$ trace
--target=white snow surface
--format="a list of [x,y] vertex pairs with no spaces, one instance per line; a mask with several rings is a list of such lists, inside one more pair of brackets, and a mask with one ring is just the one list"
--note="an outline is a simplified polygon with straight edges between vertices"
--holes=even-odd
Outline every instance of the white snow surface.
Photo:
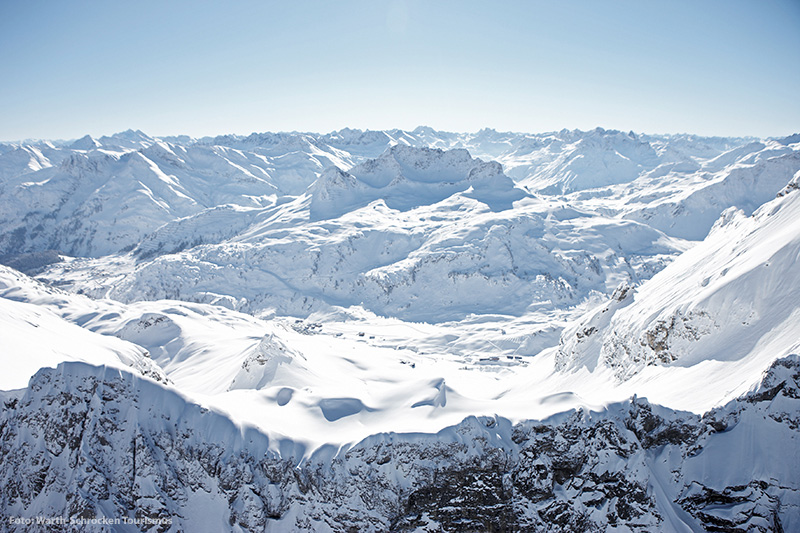
[[[4,297],[0,299],[0,329],[2,336],[3,372],[0,376],[0,390],[20,389],[26,387],[31,376],[42,367],[54,367],[64,361],[77,361],[133,371],[166,382],[167,378],[161,369],[149,359],[147,351],[140,346],[111,336],[100,335],[62,319],[56,311],[58,303],[53,310],[48,306],[38,305],[38,300],[28,301]],[[25,285],[36,287],[43,292],[41,296],[49,303],[53,300],[47,296],[53,293],[26,277],[7,268],[0,267],[0,292],[7,294],[14,293]]]
[[686,408],[710,393],[727,397],[741,393],[749,375],[773,359],[800,351],[800,267],[800,233],[797,222],[800,215],[800,194],[794,191],[764,204],[751,217],[732,207],[725,212],[704,241],[680,256],[670,265],[638,288],[625,288],[565,330],[556,358],[558,367],[568,371],[611,369],[622,380],[635,376],[645,380],[667,369],[685,376],[686,382],[649,398],[657,402],[670,395],[683,398],[677,403]]
[[597,411],[636,395],[671,408],[702,413],[750,390],[776,358],[799,351],[800,193],[796,191],[800,145],[792,140],[712,139],[689,136],[648,136],[597,129],[530,135],[484,131],[462,135],[420,128],[410,131],[259,134],[201,139],[155,138],[134,131],[61,145],[49,143],[6,145],[0,152],[0,259],[34,274],[39,281],[4,266],[0,271],[4,377],[0,389],[19,389],[38,368],[68,361],[135,369],[190,399],[285,443],[287,436],[308,454],[325,444],[353,443],[380,432],[436,432],[473,415],[500,415],[514,421],[545,418],[581,406]]

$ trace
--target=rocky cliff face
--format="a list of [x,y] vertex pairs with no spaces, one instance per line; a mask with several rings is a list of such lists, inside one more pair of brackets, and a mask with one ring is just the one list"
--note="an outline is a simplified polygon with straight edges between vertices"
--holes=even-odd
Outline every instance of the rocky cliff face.
[[[238,427],[226,417],[193,404],[161,384],[118,370],[71,362],[38,372],[26,390],[4,394],[0,430],[0,462],[3,466],[0,518],[10,531],[69,531],[67,524],[21,524],[17,517],[126,518],[151,531],[607,531],[702,530],[713,531],[793,531],[800,527],[800,476],[794,465],[800,464],[800,356],[777,360],[756,390],[702,416],[669,410],[635,398],[598,412],[571,411],[543,421],[512,423],[504,418],[472,417],[435,435],[379,433],[347,449],[320,448],[310,454],[291,441],[272,442],[257,430]],[[122,526],[99,524],[97,530],[125,530]]]

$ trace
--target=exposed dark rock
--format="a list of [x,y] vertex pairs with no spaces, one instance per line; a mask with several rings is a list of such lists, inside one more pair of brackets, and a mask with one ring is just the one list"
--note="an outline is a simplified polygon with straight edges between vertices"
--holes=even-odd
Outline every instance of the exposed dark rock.
[[[542,422],[511,423],[499,418],[469,418],[435,436],[376,435],[338,454],[319,453],[300,463],[271,451],[267,437],[254,430],[243,431],[221,415],[189,403],[156,383],[129,374],[72,363],[38,372],[25,394],[4,397],[0,428],[0,461],[1,465],[0,518],[9,531],[37,531],[35,524],[14,524],[14,517],[45,516],[72,518],[123,517],[146,524],[146,531],[222,530],[263,531],[269,527],[279,530],[386,531],[518,531],[581,532],[617,530],[645,532],[671,529],[666,513],[681,512],[692,528],[710,531],[785,531],[800,500],[798,473],[788,462],[771,477],[757,474],[768,461],[788,461],[797,450],[783,450],[787,457],[751,458],[760,465],[749,482],[724,486],[691,476],[686,463],[717,465],[715,457],[703,455],[747,417],[764,428],[796,433],[796,407],[800,357],[778,361],[765,375],[761,388],[702,417],[655,406],[636,398],[602,414],[577,410]],[[50,525],[40,531],[70,531],[69,525]],[[673,464],[667,480],[659,464]],[[210,509],[206,519],[194,515],[202,508]]]

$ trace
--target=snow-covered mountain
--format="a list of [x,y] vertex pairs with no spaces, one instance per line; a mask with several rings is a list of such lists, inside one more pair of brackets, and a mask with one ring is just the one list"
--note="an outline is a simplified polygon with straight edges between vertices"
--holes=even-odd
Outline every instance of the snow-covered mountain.
[[799,173],[785,194],[763,205],[750,217],[734,207],[726,211],[703,242],[684,253],[666,268],[638,288],[626,287],[565,332],[558,356],[558,365],[563,368],[584,365],[594,368],[599,365],[611,367],[623,379],[650,365],[671,365],[689,368],[703,364],[707,373],[724,360],[737,366],[763,366],[767,360],[800,351],[800,266],[800,232],[796,229],[800,216],[800,195],[791,192]]
[[12,530],[37,530],[17,517],[127,517],[138,524],[105,530],[216,531],[459,531],[468,530],[599,531],[788,531],[800,528],[800,474],[784,466],[800,462],[797,440],[800,331],[800,139],[733,139],[648,135],[602,130],[520,134],[486,130],[466,135],[421,127],[414,130],[260,133],[244,136],[153,138],[139,131],[71,141],[0,145],[0,263],[0,325],[3,341],[0,520]]
[[[10,294],[25,285],[37,285],[24,276],[4,267],[0,267],[0,291],[5,295],[0,300],[0,322],[3,334],[4,370],[0,383],[0,390],[20,389],[26,387],[31,376],[42,367],[55,366],[64,361],[79,361],[91,364],[138,371],[142,374],[163,382],[169,382],[161,367],[152,362],[145,348],[110,336],[100,335],[62,319],[48,308],[37,304],[32,300],[9,298]],[[42,288],[44,295],[48,293]]]
[[13,522],[19,517],[125,518],[143,530],[248,531],[453,531],[474,530],[589,531],[599,530],[792,531],[798,527],[799,488],[790,468],[800,460],[797,443],[800,361],[795,357],[775,362],[756,391],[701,416],[668,410],[637,399],[609,406],[601,412],[575,411],[541,422],[513,423],[500,417],[471,417],[434,435],[379,434],[342,449],[322,448],[300,461],[304,452],[287,441],[273,441],[254,429],[237,427],[223,414],[189,403],[176,392],[130,373],[70,362],[37,373],[24,393],[7,394],[0,424],[3,490],[0,494],[0,513],[9,531],[57,530],[51,526]]
[[[347,172],[330,168],[302,195],[263,209],[222,206],[166,224],[143,240],[128,256],[113,258],[129,265],[108,278],[86,277],[87,269],[104,268],[105,257],[94,261],[69,261],[56,266],[45,276],[89,294],[125,300],[177,298],[200,302],[228,300],[233,308],[253,313],[273,309],[280,314],[303,315],[337,306],[360,305],[380,315],[427,321],[458,319],[475,312],[520,315],[528,309],[578,304],[594,291],[604,292],[624,280],[644,280],[689,245],[640,223],[573,208],[562,199],[531,196],[503,174],[499,164],[475,160],[464,150],[445,151],[396,145],[376,159],[367,160]],[[191,277],[179,274],[188,270],[197,273]]]
[[[266,208],[300,195],[328,169],[360,172],[365,194],[351,199],[361,203],[380,194],[388,195],[388,205],[437,197],[433,187],[417,195],[413,165],[424,164],[423,152],[409,152],[403,161],[403,145],[444,150],[463,149],[487,162],[483,172],[499,176],[502,172],[490,162],[497,159],[516,183],[530,191],[554,194],[589,190],[593,193],[569,197],[573,201],[585,201],[587,196],[616,198],[614,213],[648,223],[671,235],[698,240],[728,204],[752,210],[766,200],[767,190],[784,185],[797,153],[790,140],[758,142],[752,139],[713,139],[688,136],[645,136],[598,129],[590,132],[566,131],[537,135],[500,133],[488,129],[474,134],[454,134],[419,128],[413,131],[364,132],[350,129],[328,134],[258,134],[198,139],[180,138],[154,139],[137,130],[95,139],[85,137],[74,142],[4,145],[0,153],[0,224],[0,257],[51,249],[70,255],[96,257],[129,249],[164,224],[226,205]],[[697,230],[671,230],[670,218],[688,204],[704,218]],[[438,200],[458,190],[465,176],[456,179],[431,167],[427,179],[440,179]],[[365,164],[375,158],[384,178],[402,175],[404,179],[383,191],[374,190],[379,176]],[[473,193],[492,203],[485,191],[491,189],[487,177],[473,185]],[[322,197],[327,181],[337,179],[330,172],[315,187]],[[457,167],[471,164],[454,161],[469,154],[454,152],[448,156]],[[507,203],[518,197],[519,191],[506,198],[494,198],[494,202]],[[760,196],[752,198],[741,191],[755,188]],[[679,224],[679,228],[695,228],[691,221]]]

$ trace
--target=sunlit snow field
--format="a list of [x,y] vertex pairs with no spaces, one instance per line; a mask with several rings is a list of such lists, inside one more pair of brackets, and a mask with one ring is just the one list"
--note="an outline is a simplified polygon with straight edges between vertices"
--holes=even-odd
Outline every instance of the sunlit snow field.
[[[0,159],[3,206],[1,245],[8,264],[27,267],[39,282],[4,267],[0,272],[0,308],[6,355],[0,390],[20,389],[39,368],[68,360],[135,369],[200,404],[280,439],[286,436],[307,453],[326,443],[351,444],[377,432],[436,432],[471,415],[500,415],[513,420],[540,419],[580,406],[595,410],[635,395],[672,408],[700,413],[748,391],[774,359],[799,350],[800,202],[792,190],[775,199],[800,170],[800,145],[793,140],[713,139],[688,136],[639,136],[601,130],[533,135],[496,133],[451,134],[420,128],[411,132],[362,132],[205,139],[187,143],[129,132],[97,141],[86,137],[70,146],[42,145],[4,146]],[[44,250],[59,250],[60,261],[31,266]]]

